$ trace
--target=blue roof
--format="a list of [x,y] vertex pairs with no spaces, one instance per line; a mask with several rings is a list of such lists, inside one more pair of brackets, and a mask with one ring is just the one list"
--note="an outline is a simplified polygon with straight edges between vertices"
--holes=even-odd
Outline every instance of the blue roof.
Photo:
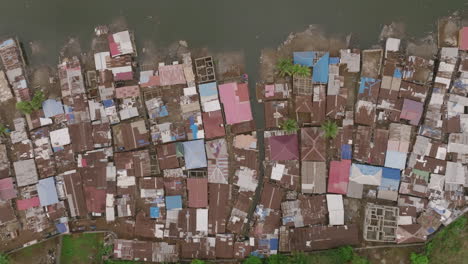
[[270,240],[270,250],[278,250],[278,246],[279,242],[277,238],[273,238],[271,239]]
[[182,199],[181,195],[178,195],[174,196],[166,196],[166,206],[167,210],[180,209],[182,209]]
[[48,118],[58,115],[63,114],[64,112],[63,106],[61,102],[52,99],[48,99],[43,102],[42,105],[45,117]]
[[194,141],[190,141],[184,142],[182,143],[184,147],[184,156],[186,169],[193,169],[207,167],[207,161],[206,157],[204,140],[192,140]]
[[370,94],[371,86],[379,82],[381,80],[368,77],[361,77],[361,79],[359,89],[359,94],[363,94],[367,88],[367,92],[369,96]]
[[330,57],[329,60],[329,64],[339,64],[340,62],[340,58],[338,57]]
[[207,96],[211,96],[216,95],[218,94],[216,82],[212,82],[208,83],[201,84],[197,87],[199,87],[199,92],[202,97]]
[[400,171],[399,169],[389,168],[384,167],[383,170],[382,177],[384,178],[396,180],[400,181]]
[[363,164],[353,163],[353,167],[357,167],[362,174],[365,175],[374,175],[381,171],[382,169],[382,167],[375,166]]
[[6,40],[0,44],[0,48],[5,48],[3,47],[14,45],[15,41],[14,43],[14,40],[11,38]]
[[387,151],[386,156],[385,163],[385,167],[399,169],[401,170],[405,169],[406,160],[407,158],[407,154],[402,152],[392,151]]
[[294,52],[293,54],[294,60],[294,64],[299,64],[305,66],[312,67],[313,65],[314,60],[316,56],[316,52],[312,51],[306,51],[304,52]]
[[343,144],[341,148],[341,159],[351,160],[352,156],[352,150],[351,145],[347,144]]
[[103,105],[105,108],[112,107],[114,105],[114,101],[111,99],[107,99],[109,100],[104,100],[102,101]]
[[381,190],[399,191],[398,190],[400,181],[400,170],[391,168],[385,168],[384,166],[383,170],[381,186],[380,184],[379,188]]
[[401,69],[397,68],[394,70],[394,74],[393,77],[397,78],[402,79],[402,74],[403,76]]
[[313,67],[313,73],[312,78],[313,82],[324,83],[328,83],[329,63],[329,53],[327,52],[319,59],[318,60]]
[[38,194],[41,206],[46,206],[54,204],[59,202],[54,178],[53,177],[49,177],[49,178],[42,179],[38,181],[37,188]]
[[153,218],[159,218],[160,216],[160,211],[159,207],[150,207],[150,217]]
[[57,223],[56,226],[57,231],[62,234],[62,233],[66,233],[67,232],[67,228],[65,224],[63,223]]

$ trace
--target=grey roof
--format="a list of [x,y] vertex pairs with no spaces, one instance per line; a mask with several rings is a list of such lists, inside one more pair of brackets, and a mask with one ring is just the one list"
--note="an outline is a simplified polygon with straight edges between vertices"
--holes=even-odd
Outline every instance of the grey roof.
[[59,202],[54,178],[53,177],[49,177],[49,178],[42,179],[38,181],[37,188],[38,194],[41,206],[46,206],[54,204]]
[[27,160],[23,160],[15,162],[13,163],[18,187],[20,187],[37,183],[38,179],[38,176],[35,163],[33,159],[29,159]]

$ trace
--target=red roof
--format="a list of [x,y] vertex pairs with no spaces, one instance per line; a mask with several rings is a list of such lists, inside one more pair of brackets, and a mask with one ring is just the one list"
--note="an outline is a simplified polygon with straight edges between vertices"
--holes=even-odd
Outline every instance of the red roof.
[[245,101],[249,101],[249,92],[248,87],[246,83],[239,83],[238,86],[237,94],[239,97],[239,101],[243,102]]
[[115,97],[119,99],[131,97],[135,97],[139,96],[140,92],[139,87],[138,85],[134,85],[132,86],[128,86],[120,87],[115,89]]
[[208,112],[202,113],[203,123],[205,134],[205,138],[209,139],[212,138],[221,137],[225,135],[224,124],[224,122],[221,110],[217,110],[219,111]]
[[9,200],[16,197],[17,195],[17,193],[14,187],[13,182],[13,178],[9,177],[11,178],[0,179],[0,200]]
[[459,35],[459,50],[468,50],[468,27],[464,27],[460,30]]
[[25,210],[34,207],[38,207],[40,206],[40,202],[39,197],[34,197],[34,198],[19,200],[16,201],[17,205],[17,209],[20,210]]
[[187,188],[189,196],[188,199],[188,205],[189,207],[198,208],[207,207],[208,205],[208,182],[207,178],[188,178],[187,181]]
[[270,154],[270,159],[275,161],[290,160],[299,160],[298,139],[297,134],[292,135],[274,136],[269,138]]
[[346,194],[349,180],[350,170],[351,164],[351,160],[343,160],[339,161],[330,161],[330,168],[328,186],[328,192],[331,193]]

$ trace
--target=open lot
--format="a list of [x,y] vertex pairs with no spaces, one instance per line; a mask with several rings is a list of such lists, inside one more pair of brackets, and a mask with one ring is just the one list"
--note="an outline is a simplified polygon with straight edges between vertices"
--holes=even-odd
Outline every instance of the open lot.
[[41,243],[36,244],[29,247],[25,248],[10,255],[10,263],[13,264],[26,264],[24,263],[33,264],[51,264],[55,262],[59,240],[59,238],[54,238]]
[[82,234],[65,235],[63,238],[61,256],[60,263],[68,264],[103,263],[99,252],[103,242],[104,233],[84,233]]

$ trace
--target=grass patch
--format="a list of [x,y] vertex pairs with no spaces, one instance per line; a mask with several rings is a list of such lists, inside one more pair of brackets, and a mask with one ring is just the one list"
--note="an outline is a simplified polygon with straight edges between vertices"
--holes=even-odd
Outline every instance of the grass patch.
[[463,216],[438,232],[431,241],[426,244],[424,252],[420,254],[414,253],[411,254],[411,262],[414,264],[439,263],[464,263],[468,258],[468,252],[465,247],[468,247],[468,220],[467,216]]
[[63,236],[61,256],[61,263],[68,264],[75,264],[96,263],[98,264],[102,263],[102,259],[100,256],[99,252],[102,246],[103,240],[103,234],[93,233],[84,233],[82,234],[67,235]]

